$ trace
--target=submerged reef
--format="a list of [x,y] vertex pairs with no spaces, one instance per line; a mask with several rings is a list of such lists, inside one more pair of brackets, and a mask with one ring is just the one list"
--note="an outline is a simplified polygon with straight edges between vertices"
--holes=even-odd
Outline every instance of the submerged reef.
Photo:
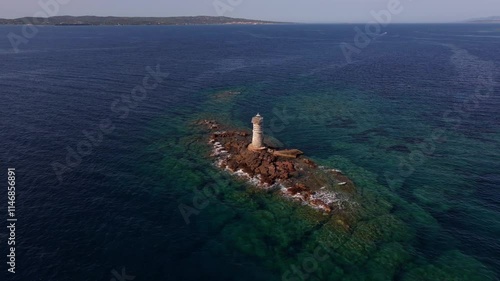
[[[237,277],[243,280],[392,280],[412,281],[423,280],[496,280],[493,273],[474,257],[457,248],[454,240],[444,233],[442,225],[428,210],[412,200],[424,201],[433,207],[446,190],[434,188],[431,193],[423,186],[412,191],[407,185],[393,189],[386,185],[382,173],[393,154],[405,154],[405,146],[412,150],[412,143],[393,140],[388,132],[380,127],[379,119],[366,117],[379,115],[374,109],[373,97],[362,98],[365,94],[338,91],[311,95],[275,96],[267,101],[260,88],[248,88],[242,87],[219,91],[207,90],[203,110],[187,117],[182,107],[158,123],[158,130],[163,134],[151,147],[159,151],[158,180],[169,185],[169,191],[178,194],[179,201],[196,209],[186,230],[186,246],[196,251],[191,260],[199,258],[199,265],[209,260],[226,267],[235,261],[248,271]],[[254,142],[252,132],[245,122],[252,112],[261,111],[271,122],[275,118],[277,126],[294,124],[293,130],[307,131],[305,138],[296,139],[297,134],[287,134],[286,130],[279,134],[272,130],[262,138],[263,146],[249,151],[247,145]],[[209,186],[210,202],[205,208],[197,208],[193,201],[201,190],[197,188],[194,196],[192,187]],[[241,104],[250,104],[258,98],[275,104],[276,112],[263,110],[258,106],[242,109]],[[214,276],[225,281],[234,279],[231,270],[214,270]],[[273,134],[303,150],[285,150],[287,146],[274,138]],[[331,141],[331,148],[319,149],[307,144],[313,138],[315,146],[325,148]],[[190,239],[193,232],[204,236],[203,240]],[[311,204],[311,198],[320,200],[325,204]],[[329,195],[334,202],[327,201],[323,194]],[[453,207],[446,205],[439,208],[445,210]],[[374,161],[376,165],[368,165],[366,161]]]
[[250,149],[251,137],[250,132],[227,127],[214,120],[200,120],[196,124],[208,128],[208,141],[212,146],[212,156],[217,166],[249,180],[255,185],[261,188],[277,192],[283,196],[302,203],[327,213],[338,213],[355,204],[352,195],[357,192],[353,182],[339,170],[319,166],[312,160],[304,156],[302,151],[295,149],[279,149],[266,143],[265,148],[258,150]]

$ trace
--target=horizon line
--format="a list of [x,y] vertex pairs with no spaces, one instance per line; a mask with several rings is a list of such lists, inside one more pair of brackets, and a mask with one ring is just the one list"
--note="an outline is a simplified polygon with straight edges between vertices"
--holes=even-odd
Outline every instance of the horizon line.
[[[24,16],[20,17],[10,18],[6,18],[0,17],[1,20],[16,20],[26,18],[38,18],[47,19],[57,17],[91,17],[104,18],[108,17],[121,18],[162,18],[205,17],[219,18],[240,19],[270,22],[288,24],[365,24],[368,22],[360,22],[356,21],[350,22],[341,21],[343,22],[329,21],[282,21],[276,20],[258,19],[238,17],[221,16],[205,15],[186,15],[164,16],[124,16],[110,15],[104,16],[94,15],[90,15],[60,15],[45,17]],[[490,18],[496,16],[489,16],[489,17],[469,19],[465,20],[455,21],[445,21],[441,22],[431,21],[404,21],[392,23],[388,23],[389,25],[394,24],[442,24],[477,23],[481,23],[481,19],[486,21]]]

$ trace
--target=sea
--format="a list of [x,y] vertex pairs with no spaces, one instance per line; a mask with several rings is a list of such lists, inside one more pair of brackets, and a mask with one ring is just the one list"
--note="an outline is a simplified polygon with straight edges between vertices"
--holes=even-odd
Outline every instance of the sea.
[[[365,24],[296,24],[292,25],[137,26],[0,26],[0,150],[1,262],[2,280],[80,281],[288,280],[500,280],[500,103],[499,76],[500,24],[393,24],[380,27],[379,33],[365,32]],[[354,223],[346,224],[334,213],[327,215],[268,191],[260,189],[214,165],[204,131],[195,125],[198,120],[212,119],[237,128],[251,130],[251,118],[259,112],[264,118],[264,135],[286,147],[299,149],[321,166],[340,170],[356,184],[358,199],[352,203]],[[10,258],[7,178],[8,168],[15,168],[15,273],[8,272]]]

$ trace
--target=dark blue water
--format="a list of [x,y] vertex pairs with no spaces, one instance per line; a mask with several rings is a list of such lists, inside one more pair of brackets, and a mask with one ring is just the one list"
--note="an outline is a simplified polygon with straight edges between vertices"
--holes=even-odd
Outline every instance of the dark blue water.
[[[5,179],[7,166],[17,168],[17,245],[16,274],[6,274],[8,280],[115,280],[124,273],[135,280],[281,280],[294,264],[300,264],[317,242],[334,236],[328,222],[315,223],[302,216],[303,208],[276,197],[249,192],[245,184],[215,170],[195,141],[190,122],[202,116],[217,114],[247,127],[252,116],[259,111],[266,119],[266,132],[291,147],[297,147],[322,164],[343,169],[357,184],[364,201],[361,208],[368,214],[346,243],[308,276],[307,280],[495,280],[500,274],[500,196],[500,92],[497,85],[500,41],[500,25],[392,25],[383,29],[388,33],[373,40],[347,63],[340,47],[343,42],[354,44],[354,25],[280,25],[274,26],[102,27],[44,27],[15,53],[6,37],[9,32],[22,33],[19,26],[0,26],[0,129],[0,173]],[[223,179],[225,192],[185,223],[178,204],[192,204],[194,190],[214,181],[214,177]],[[139,97],[130,94],[153,71],[170,74],[160,84]],[[213,100],[219,92],[228,90],[241,92],[233,100]],[[6,239],[2,239],[2,274],[6,273]],[[5,211],[7,193],[3,189],[0,204]],[[85,155],[73,156],[80,146]],[[90,135],[95,145],[85,147]],[[101,123],[109,130],[102,134]]]

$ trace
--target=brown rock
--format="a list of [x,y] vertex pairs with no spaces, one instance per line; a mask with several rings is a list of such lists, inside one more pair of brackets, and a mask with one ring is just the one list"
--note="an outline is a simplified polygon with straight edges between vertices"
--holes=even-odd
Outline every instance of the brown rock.
[[318,167],[316,163],[309,159],[305,158],[304,157],[303,162],[306,164],[310,167],[315,168],[317,168]]
[[268,167],[267,169],[266,165],[261,165],[255,170],[256,174],[261,174],[259,175],[267,176],[269,175],[268,171]]
[[269,173],[271,176],[275,176],[276,174],[276,168],[274,164],[272,163],[270,163],[269,167],[268,171],[269,169]]
[[307,191],[307,187],[304,184],[298,183],[296,185],[292,187],[287,189],[288,192],[293,195],[306,191]]
[[327,212],[331,212],[332,207],[321,200],[310,197],[321,187],[326,185],[333,180],[338,182],[345,183],[335,187],[340,189],[344,192],[355,193],[356,191],[353,182],[346,176],[336,170],[332,170],[332,173],[317,169],[318,165],[310,159],[302,157],[296,157],[302,152],[291,150],[280,150],[276,153],[277,150],[272,148],[259,151],[251,151],[247,148],[251,141],[250,134],[245,131],[230,130],[212,120],[202,120],[197,123],[209,129],[217,127],[217,132],[211,130],[209,140],[212,143],[219,142],[224,149],[228,151],[230,156],[221,156],[220,166],[235,171],[241,170],[251,176],[260,175],[261,183],[270,185],[280,182],[287,186],[292,186],[285,191],[288,196],[295,196],[298,200],[306,202],[312,206],[322,209]]

